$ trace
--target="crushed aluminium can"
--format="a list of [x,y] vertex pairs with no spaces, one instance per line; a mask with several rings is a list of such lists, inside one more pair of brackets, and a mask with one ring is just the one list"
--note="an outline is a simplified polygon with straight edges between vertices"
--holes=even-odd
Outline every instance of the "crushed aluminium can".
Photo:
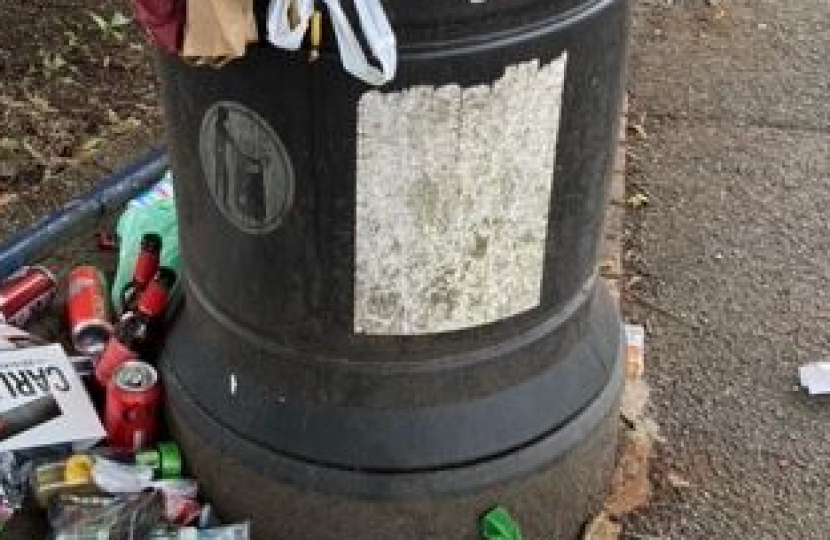
[[110,320],[110,314],[106,284],[103,276],[99,270],[93,266],[79,266],[71,271],[67,278],[66,316],[73,346],[79,353],[93,355],[102,352],[109,340],[113,330]]
[[18,327],[24,326],[36,315],[46,310],[53,300],[57,286],[57,281],[49,270],[41,266],[22,267],[0,284],[0,322],[5,322]]

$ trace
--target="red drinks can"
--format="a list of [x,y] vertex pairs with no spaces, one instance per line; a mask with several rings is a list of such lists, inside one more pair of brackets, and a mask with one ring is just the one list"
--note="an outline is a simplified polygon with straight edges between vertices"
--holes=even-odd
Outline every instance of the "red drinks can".
[[139,361],[129,361],[122,364],[115,372],[107,388],[105,411],[105,423],[109,445],[115,448],[136,451],[154,444],[158,433],[158,415],[161,403],[162,391],[156,370],[149,364]]
[[55,294],[57,283],[51,272],[42,266],[23,267],[0,284],[0,322],[5,322],[20,327],[28,323],[36,314],[45,310],[50,304]]
[[93,266],[79,266],[71,271],[67,279],[66,316],[74,349],[84,354],[98,354],[104,349],[113,331],[109,316],[110,312],[105,281],[100,271]]

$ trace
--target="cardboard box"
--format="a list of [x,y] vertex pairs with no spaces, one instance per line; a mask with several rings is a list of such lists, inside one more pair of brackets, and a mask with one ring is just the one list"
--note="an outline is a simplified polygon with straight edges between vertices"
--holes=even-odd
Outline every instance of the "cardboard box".
[[72,443],[77,447],[88,447],[104,437],[105,431],[86,391],[70,360],[59,345],[49,345],[10,350],[0,350],[0,452],[66,443]]

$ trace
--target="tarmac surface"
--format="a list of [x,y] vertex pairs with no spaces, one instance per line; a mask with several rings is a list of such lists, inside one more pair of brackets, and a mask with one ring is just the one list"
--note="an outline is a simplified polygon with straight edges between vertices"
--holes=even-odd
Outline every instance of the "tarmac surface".
[[799,365],[830,358],[830,229],[827,211],[830,201],[830,3],[825,0],[719,2],[715,0],[675,2],[641,0],[636,10],[630,80],[629,192],[643,191],[650,199],[647,207],[629,212],[627,270],[636,275],[628,292],[629,318],[647,326],[646,376],[652,387],[652,413],[666,436],[652,467],[656,492],[649,508],[626,520],[624,539],[827,539],[830,532],[830,397],[810,397],[798,386]]

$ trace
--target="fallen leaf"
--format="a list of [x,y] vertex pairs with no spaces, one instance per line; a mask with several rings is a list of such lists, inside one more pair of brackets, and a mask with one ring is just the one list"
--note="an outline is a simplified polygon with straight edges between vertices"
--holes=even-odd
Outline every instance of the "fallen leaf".
[[626,421],[631,425],[636,425],[641,424],[644,419],[649,397],[649,388],[646,382],[640,378],[635,380],[627,380],[622,394],[621,403],[621,414]]
[[28,141],[24,140],[22,144],[24,150],[26,150],[34,160],[42,164],[46,164],[46,159],[43,153],[37,149],[30,143]]
[[56,70],[61,68],[67,65],[67,61],[59,54],[55,53],[52,57],[51,62],[52,68]]
[[110,19],[109,26],[113,28],[118,28],[126,26],[131,24],[132,20],[119,11],[116,11]]
[[141,121],[133,117],[130,117],[125,120],[116,122],[112,124],[112,129],[116,134],[120,134],[135,130],[141,126]]
[[104,139],[100,137],[91,137],[81,144],[80,149],[85,152],[93,151],[104,142]]
[[599,270],[602,275],[606,276],[610,274],[614,274],[616,265],[614,259],[605,259],[600,262],[599,266]]
[[2,137],[0,140],[0,149],[11,151],[17,150],[21,148],[21,144],[18,140],[8,137]]
[[13,99],[8,96],[4,95],[0,95],[0,102],[4,107],[11,108],[23,108],[27,106],[26,103],[19,101]]
[[648,205],[649,201],[649,197],[644,193],[640,192],[633,195],[627,198],[625,202],[626,205],[632,208],[639,208]]
[[632,275],[628,280],[625,287],[628,291],[636,287],[643,282],[643,277],[639,275]]
[[612,482],[611,495],[605,504],[605,511],[612,517],[618,517],[622,516],[647,505],[651,490],[648,478],[648,468],[652,442],[646,433],[639,431],[627,431],[622,441],[623,446],[619,461]]
[[28,95],[27,98],[32,105],[41,112],[46,113],[57,112],[57,109],[51,106],[49,102],[41,97],[34,95]]
[[64,35],[67,39],[67,46],[69,47],[73,47],[78,44],[78,39],[77,35],[73,32],[66,29],[63,33]]
[[620,535],[622,531],[621,524],[614,522],[606,512],[601,512],[596,518],[587,525],[583,534],[582,540],[616,540]]
[[5,206],[14,202],[18,199],[17,195],[13,193],[0,193],[0,207]]
[[639,137],[643,139],[647,139],[648,135],[644,127],[646,123],[647,113],[644,112],[639,115],[639,119],[635,120],[630,120],[628,124],[628,129],[636,133]]
[[666,438],[662,435],[660,427],[652,418],[644,418],[641,425],[637,427],[653,441],[663,444],[667,442]]
[[99,30],[103,32],[107,32],[109,26],[107,22],[104,18],[97,14],[91,11],[88,11],[89,16],[90,16]]
[[644,127],[642,125],[638,124],[631,124],[630,126],[633,131],[640,137],[643,139],[647,139],[648,137]]
[[667,476],[668,483],[675,489],[687,489],[691,487],[691,483],[680,475],[680,474],[674,471],[670,471]]
[[0,178],[13,178],[17,175],[19,171],[18,167],[14,162],[7,160],[0,160]]

